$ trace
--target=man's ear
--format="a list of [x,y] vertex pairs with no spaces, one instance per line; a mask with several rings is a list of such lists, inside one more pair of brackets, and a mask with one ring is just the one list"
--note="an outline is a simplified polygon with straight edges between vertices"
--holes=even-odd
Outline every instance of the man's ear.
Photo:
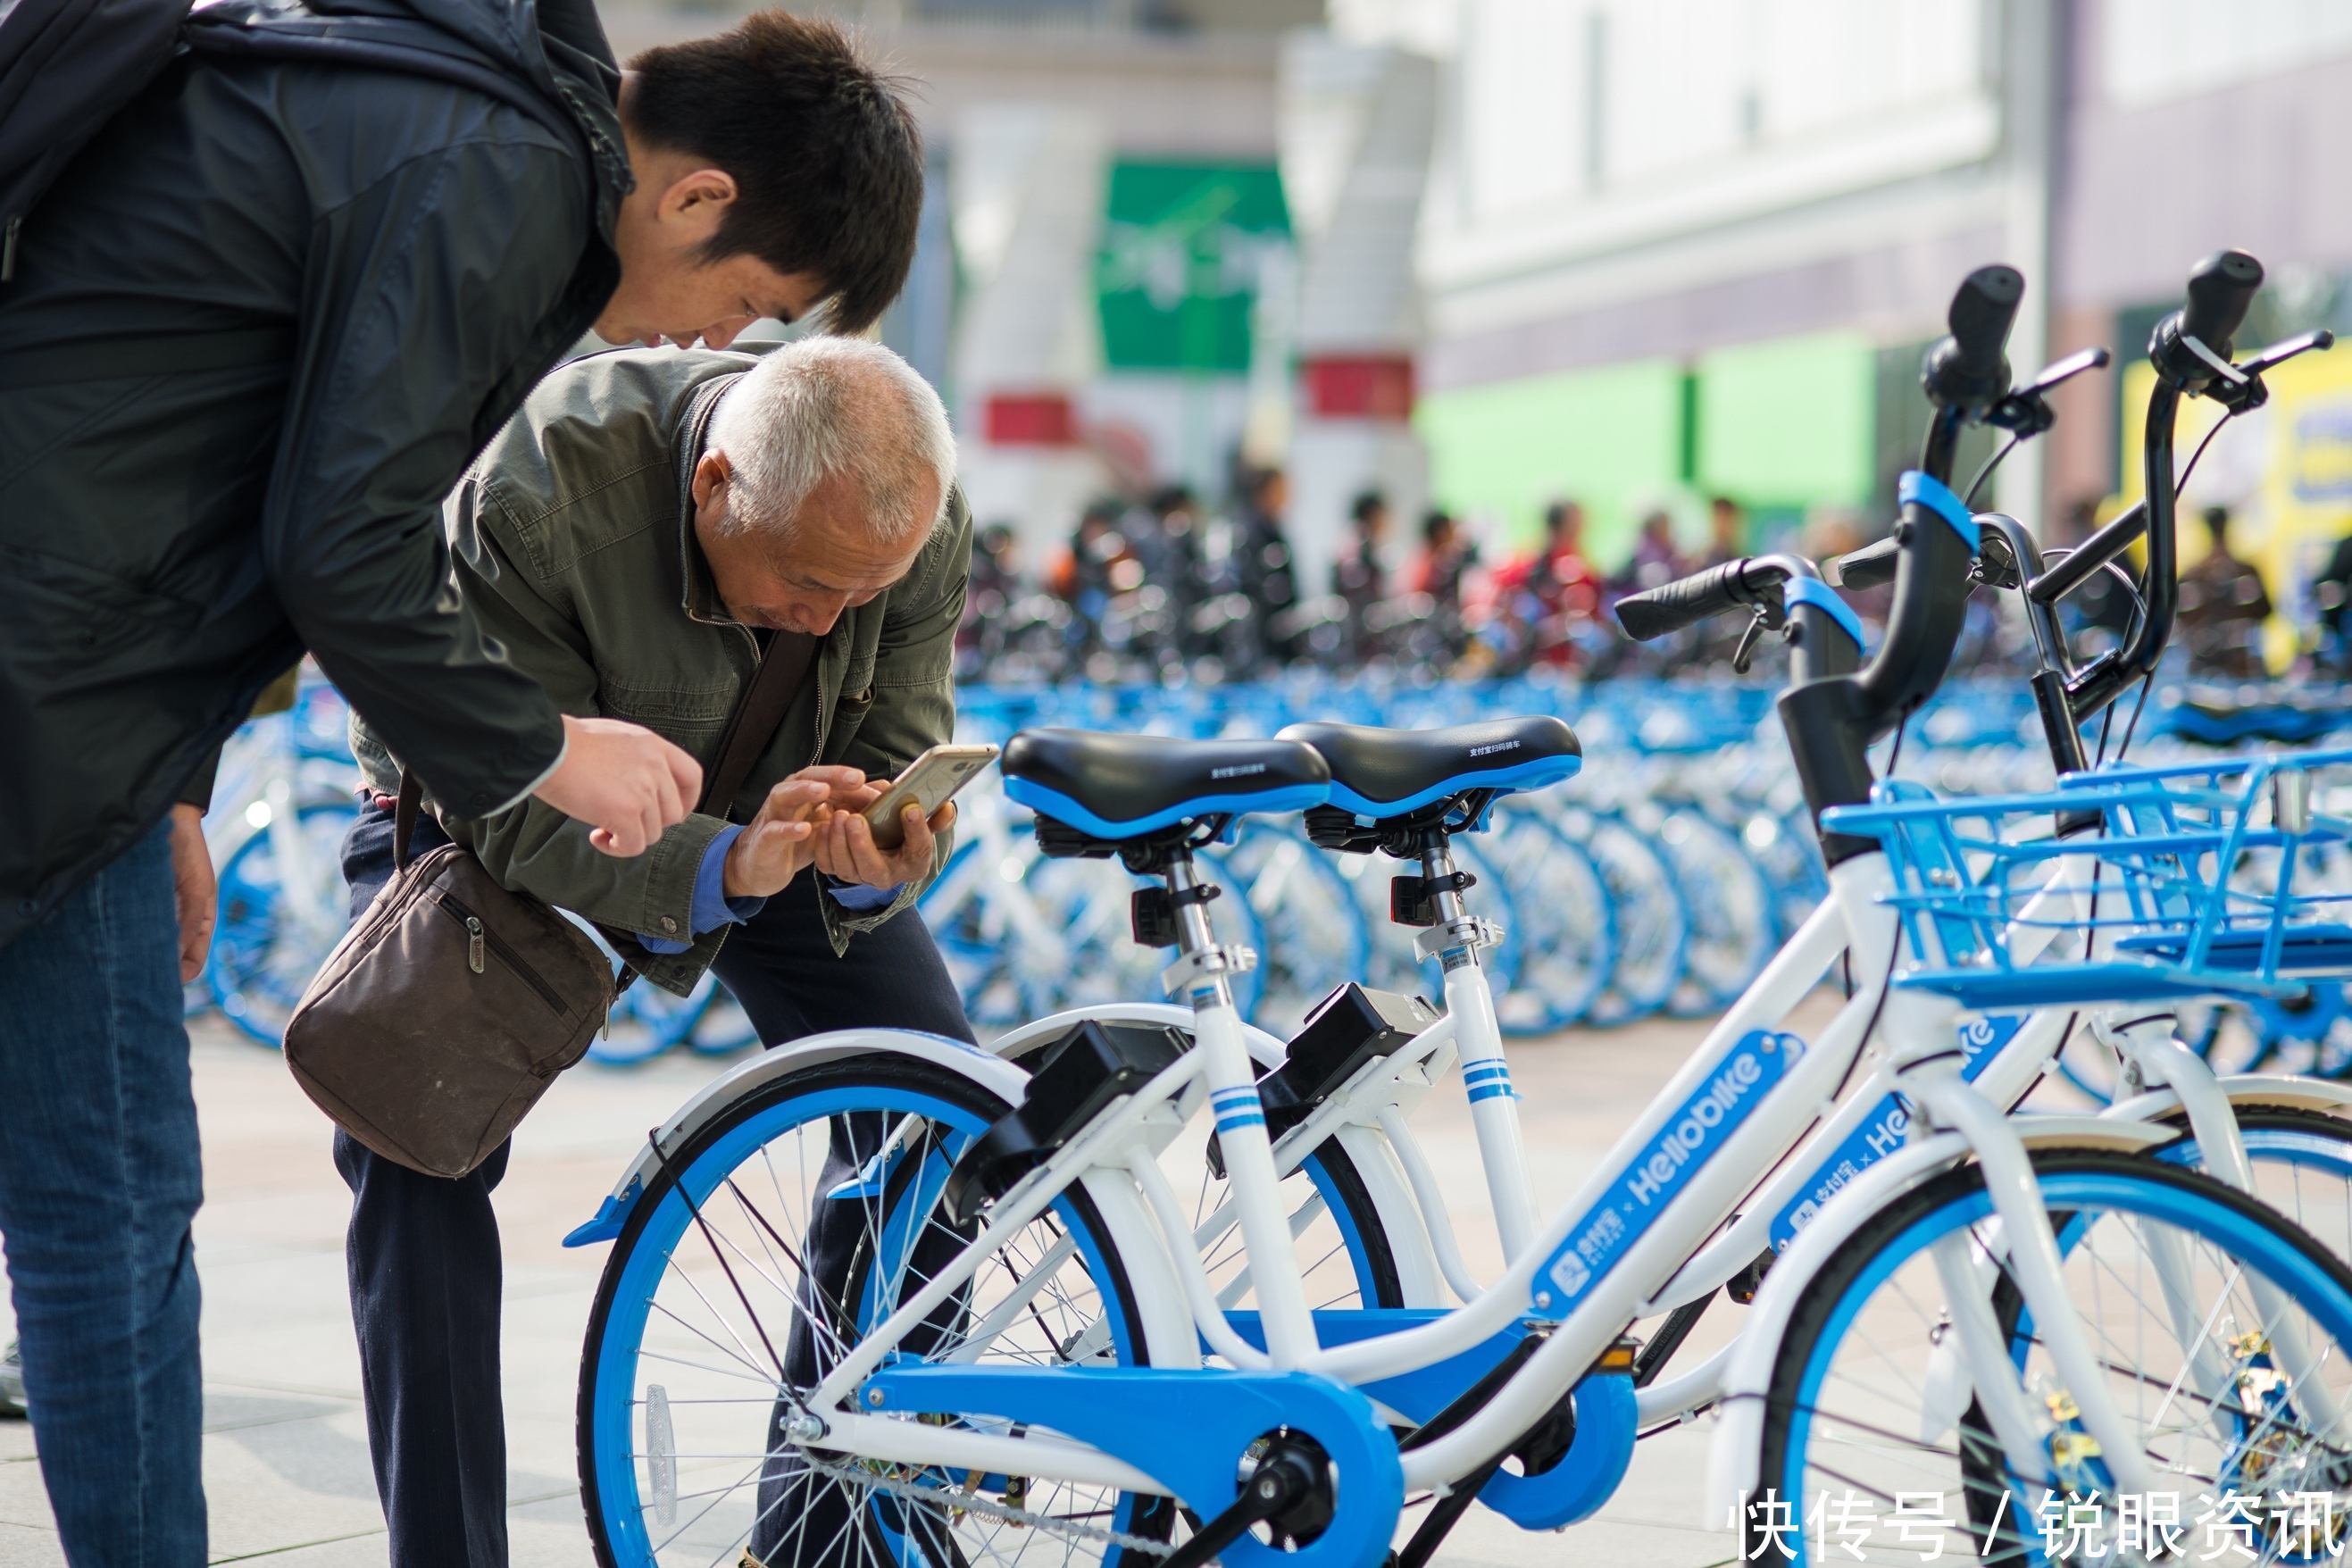
[[698,459],[690,481],[690,494],[698,512],[708,508],[716,490],[731,477],[731,469],[724,454],[717,450],[708,450]]
[[664,191],[657,206],[657,218],[664,223],[687,225],[683,237],[699,244],[714,237],[740,191],[731,174],[714,167],[704,167],[682,174]]

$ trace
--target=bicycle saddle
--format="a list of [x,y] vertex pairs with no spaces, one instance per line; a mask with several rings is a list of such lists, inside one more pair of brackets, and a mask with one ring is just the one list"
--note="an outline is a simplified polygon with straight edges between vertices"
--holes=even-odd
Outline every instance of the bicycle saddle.
[[1020,731],[1007,742],[1000,763],[1007,796],[1044,816],[1111,841],[1133,838],[1194,818],[1243,813],[1298,811],[1325,802],[1330,787],[1330,770],[1311,747],[1283,740],[1192,741],[1048,728]]
[[1280,740],[1303,742],[1320,754],[1331,772],[1330,804],[1374,821],[1403,815],[1473,787],[1507,791],[1545,787],[1573,776],[1581,767],[1581,747],[1569,726],[1556,717],[1539,715],[1493,720],[1437,729],[1411,731],[1325,722],[1295,722],[1277,732]]

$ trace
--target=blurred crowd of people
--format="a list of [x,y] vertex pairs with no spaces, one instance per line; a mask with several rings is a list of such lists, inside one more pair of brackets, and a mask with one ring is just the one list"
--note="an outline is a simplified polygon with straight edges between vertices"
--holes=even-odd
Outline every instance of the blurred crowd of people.
[[[1621,598],[1741,555],[1788,548],[1823,563],[1871,541],[1854,512],[1829,509],[1803,521],[1775,515],[1764,531],[1733,496],[1707,500],[1703,544],[1689,550],[1667,509],[1642,516],[1628,555],[1605,566],[1587,546],[1585,508],[1570,498],[1549,504],[1533,544],[1506,552],[1486,548],[1475,528],[1444,508],[1432,508],[1404,530],[1380,489],[1364,489],[1349,505],[1326,582],[1307,582],[1291,547],[1288,478],[1279,468],[1246,473],[1227,506],[1210,508],[1190,486],[1170,483],[1139,502],[1106,498],[1087,507],[1067,543],[1034,570],[1024,562],[1015,529],[1000,521],[979,531],[960,654],[961,678],[1020,684],[1077,678],[1106,681],[1257,679],[1302,662],[1328,669],[1386,667],[1420,678],[1506,677],[1543,666],[1591,678],[1746,667],[1746,623],[1732,616],[1654,645],[1634,644],[1618,629],[1612,611]],[[2258,570],[2236,552],[2227,508],[2203,510],[2204,552],[2181,577],[2179,657],[2191,678],[2243,680],[2264,677],[2266,627],[2278,609]],[[2301,611],[2300,663],[2352,674],[2352,534],[2345,538],[2290,609]],[[2071,596],[2065,611],[2080,658],[2123,639],[2137,611],[2137,591],[2125,573],[2109,572]],[[1961,669],[2027,667],[2032,650],[2021,619],[1993,595],[1977,595],[1958,662]],[[2098,522],[2095,501],[2070,507],[2044,546],[2060,548],[2087,536]],[[1840,590],[1868,624],[1883,622],[1888,589]]]

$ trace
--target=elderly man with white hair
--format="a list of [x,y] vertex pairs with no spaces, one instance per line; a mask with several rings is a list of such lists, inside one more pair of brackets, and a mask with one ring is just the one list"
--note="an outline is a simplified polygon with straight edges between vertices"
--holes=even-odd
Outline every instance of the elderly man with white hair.
[[[971,523],[953,484],[954,442],[938,395],[891,351],[856,339],[808,338],[761,353],[617,351],[572,362],[548,376],[476,461],[446,507],[457,591],[514,667],[537,679],[564,713],[627,718],[676,742],[712,773],[736,702],[764,659],[810,653],[797,695],[733,801],[689,816],[634,860],[598,853],[584,826],[532,801],[485,820],[420,821],[415,853],[454,835],[500,882],[593,921],[646,981],[682,995],[714,969],[770,1046],[833,1028],[877,1025],[972,1038],[948,973],[919,917],[899,917],[944,860],[953,806],[908,819],[901,847],[881,850],[860,814],[905,763],[953,734],[952,651],[969,574]],[[504,1437],[499,1390],[499,1246],[490,1201],[509,1151],[456,1182],[417,1174],[338,1132],[334,1158],[355,1196],[347,1251],[373,1455],[396,1568],[497,1568],[506,1561]],[[343,847],[355,914],[390,876],[398,762],[359,723],[352,740],[372,799]],[[823,1278],[826,1225],[814,1215],[803,1244]],[[777,1537],[751,1542],[761,1562],[797,1555]],[[843,1125],[835,1158],[854,1163],[861,1131]],[[777,1507],[769,1537],[809,1510]],[[789,1354],[814,1353],[798,1333]]]

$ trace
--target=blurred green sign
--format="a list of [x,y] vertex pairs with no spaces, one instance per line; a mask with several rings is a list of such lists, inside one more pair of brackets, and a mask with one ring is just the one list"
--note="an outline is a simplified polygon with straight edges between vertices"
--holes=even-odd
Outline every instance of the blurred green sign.
[[1106,360],[1112,369],[1189,370],[1239,374],[1247,371],[1251,357],[1252,313],[1264,268],[1271,253],[1289,249],[1289,224],[1277,172],[1273,166],[1121,161],[1111,170],[1103,238],[1095,270]]

